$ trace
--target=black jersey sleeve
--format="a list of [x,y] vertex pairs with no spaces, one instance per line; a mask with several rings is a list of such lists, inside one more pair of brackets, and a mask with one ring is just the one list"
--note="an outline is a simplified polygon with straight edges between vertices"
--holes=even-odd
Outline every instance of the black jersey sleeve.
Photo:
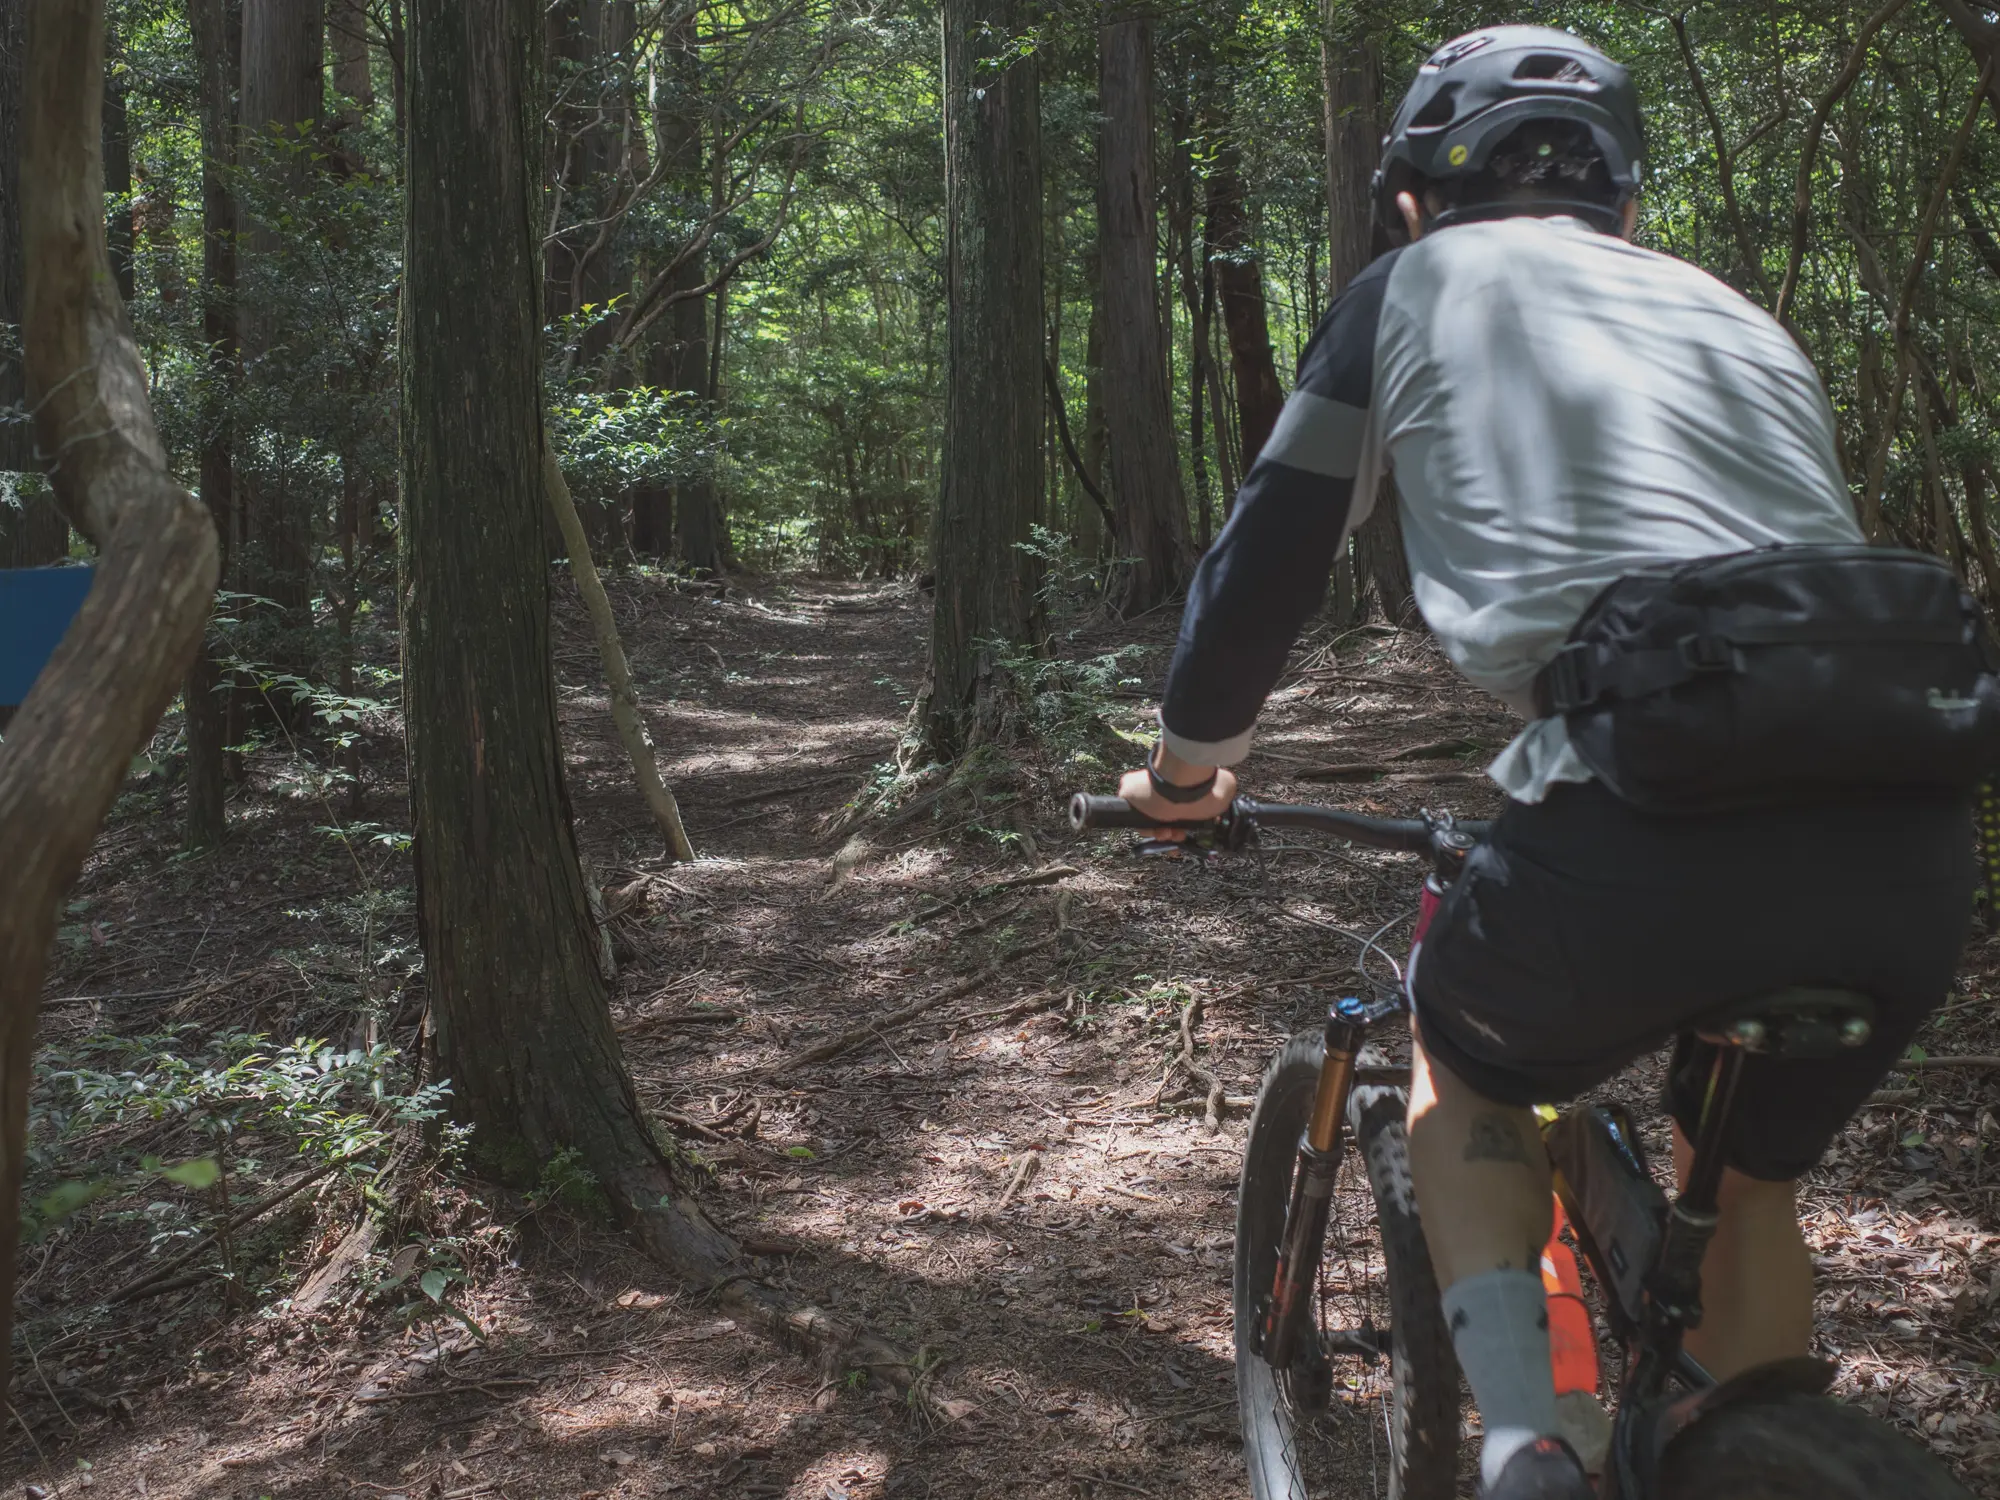
[[1198,568],[1188,597],[1161,707],[1162,739],[1169,749],[1196,764],[1233,764],[1248,753],[1252,725],[1304,624],[1321,607],[1336,558],[1356,515],[1356,482],[1367,455],[1376,342],[1387,279],[1397,253],[1391,251],[1358,275],[1331,305],[1301,357],[1295,389],[1238,494],[1230,519]]

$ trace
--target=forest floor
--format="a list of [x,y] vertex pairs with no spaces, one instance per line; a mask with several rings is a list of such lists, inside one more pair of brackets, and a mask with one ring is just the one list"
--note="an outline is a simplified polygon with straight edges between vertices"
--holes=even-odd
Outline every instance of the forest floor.
[[[648,1497],[1240,1497],[1228,1286],[1241,1105],[1205,1125],[1206,1089],[1168,1067],[1187,1038],[1231,1100],[1251,1094],[1268,1056],[1332,996],[1391,980],[1418,889],[1414,862],[1291,839],[1256,860],[1135,858],[1122,838],[1068,834],[1060,794],[1074,778],[1108,790],[1111,775],[1046,757],[1001,773],[975,811],[868,825],[865,843],[826,837],[823,820],[890,758],[920,672],[927,605],[912,589],[810,579],[739,581],[723,599],[651,573],[609,580],[661,752],[702,858],[666,865],[612,734],[586,625],[565,591],[556,628],[562,711],[578,836],[611,909],[617,1022],[644,1101],[713,1174],[704,1200],[782,1285],[922,1351],[941,1405],[929,1416],[735,1328],[579,1208],[590,1193],[557,1171],[525,1198],[435,1172],[403,1184],[394,1224],[358,1257],[365,1204],[341,1173],[324,1176],[143,1293],[111,1299],[212,1220],[200,1189],[165,1183],[100,1199],[26,1247],[22,1263],[23,1360],[3,1451],[6,1494],[183,1497]],[[421,1007],[395,726],[376,724],[363,805],[336,811],[297,752],[275,743],[251,756],[219,854],[178,857],[178,790],[158,775],[134,783],[91,858],[46,993],[44,1098],[71,1098],[57,1074],[120,1055],[113,1039],[177,1034],[190,1055],[230,1028],[359,1044],[412,1041]],[[1846,1393],[1917,1433],[1987,1497],[2000,1497],[2000,1131],[1995,1071],[1929,1065],[1895,1075],[1806,1186],[1805,1213],[1819,1268],[1821,1337]],[[1513,732],[1509,716],[1457,682],[1422,632],[1375,630],[1312,642],[1275,698],[1244,780],[1257,794],[1404,814],[1424,804],[1478,816],[1497,802],[1478,768]],[[1147,723],[1174,624],[1166,612],[1129,625],[1079,616],[1055,637],[1067,660],[1139,647],[1055,708],[1096,706],[1128,732]],[[2000,1053],[1999,950],[1981,934],[1923,1045],[1932,1057]],[[235,1143],[238,1205],[299,1171],[254,1133]],[[171,1109],[165,1127],[96,1126],[90,1149],[194,1154]],[[1332,1423],[1361,1491],[1380,1424],[1358,1399]],[[1656,1060],[1614,1084],[1660,1135]],[[785,1060],[872,1020],[866,1039],[822,1063]],[[410,1290],[422,1272],[479,1334]],[[59,1174],[49,1103],[37,1170]],[[1300,777],[1330,763],[1374,765],[1340,781]],[[881,1018],[926,997],[936,1006],[897,1026]]]

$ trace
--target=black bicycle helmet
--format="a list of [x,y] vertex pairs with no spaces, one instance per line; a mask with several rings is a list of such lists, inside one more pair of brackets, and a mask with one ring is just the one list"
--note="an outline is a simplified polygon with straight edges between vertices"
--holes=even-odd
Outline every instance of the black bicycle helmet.
[[[1442,46],[1422,65],[1383,142],[1383,157],[1373,182],[1378,223],[1395,244],[1408,237],[1395,201],[1398,193],[1472,177],[1486,168],[1497,145],[1528,121],[1568,121],[1587,129],[1604,161],[1617,195],[1615,203],[1546,197],[1537,200],[1542,210],[1572,213],[1608,230],[1615,228],[1624,203],[1638,187],[1644,146],[1637,92],[1626,69],[1581,39],[1554,28],[1513,24],[1470,32]],[[1489,204],[1439,214],[1437,224],[1509,210]]]

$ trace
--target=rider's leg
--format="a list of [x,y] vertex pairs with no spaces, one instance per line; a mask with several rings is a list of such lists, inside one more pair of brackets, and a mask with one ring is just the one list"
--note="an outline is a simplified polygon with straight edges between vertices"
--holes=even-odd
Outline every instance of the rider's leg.
[[1417,1046],[1408,1125],[1412,1180],[1455,1348],[1480,1412],[1485,1434],[1481,1459],[1483,1482],[1490,1485],[1513,1454],[1537,1438],[1560,1433],[1540,1257],[1552,1226],[1550,1169],[1532,1112],[1487,1101]]
[[[1812,1262],[1799,1227],[1793,1181],[1761,1181],[1729,1168],[1723,1175],[1719,1196],[1719,1223],[1701,1265],[1702,1326],[1685,1334],[1686,1351],[1720,1380],[1757,1364],[1810,1353],[1813,1309]],[[1673,1131],[1676,1178],[1684,1184],[1693,1151],[1677,1123]]]

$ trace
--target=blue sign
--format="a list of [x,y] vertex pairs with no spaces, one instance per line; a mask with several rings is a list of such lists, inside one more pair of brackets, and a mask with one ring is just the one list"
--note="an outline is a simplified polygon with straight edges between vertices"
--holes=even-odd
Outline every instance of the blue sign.
[[93,568],[76,566],[0,570],[0,710],[19,706],[80,609],[93,580]]

